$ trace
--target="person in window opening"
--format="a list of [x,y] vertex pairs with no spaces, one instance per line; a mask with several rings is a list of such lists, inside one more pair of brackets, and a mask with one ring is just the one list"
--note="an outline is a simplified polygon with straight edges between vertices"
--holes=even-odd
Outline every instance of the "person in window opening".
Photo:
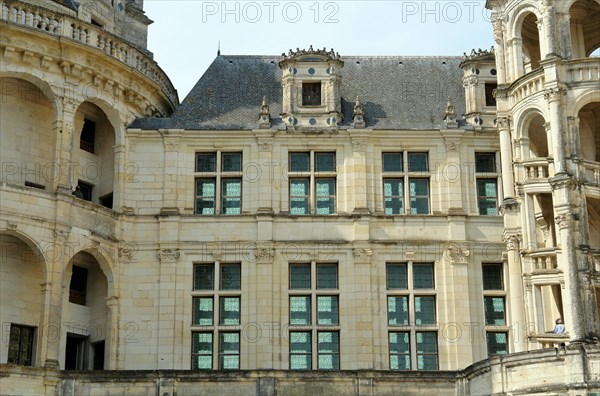
[[561,318],[557,318],[555,322],[555,326],[553,332],[555,334],[564,334],[565,332],[565,326],[562,319]]
[[82,190],[81,192],[81,188],[78,184],[72,194],[73,195],[77,198],[81,199],[85,198],[83,196]]

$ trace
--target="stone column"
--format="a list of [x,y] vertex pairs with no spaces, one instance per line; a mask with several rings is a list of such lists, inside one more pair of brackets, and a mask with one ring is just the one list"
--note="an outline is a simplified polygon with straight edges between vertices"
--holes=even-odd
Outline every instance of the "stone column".
[[502,182],[504,199],[511,198],[515,196],[514,187],[514,182],[512,150],[509,120],[507,117],[498,117],[497,124],[499,130],[500,140],[501,167],[502,173]]
[[509,293],[510,309],[510,321],[509,325],[513,332],[512,336],[514,344],[513,352],[521,352],[527,350],[527,332],[528,326],[526,322],[523,287],[523,272],[519,250],[520,235],[516,234],[508,234],[503,237],[507,247],[508,257],[507,255],[508,267],[508,281],[507,285]]
[[[182,317],[176,313],[177,307],[183,307],[180,301],[177,285],[177,270],[180,253],[179,249],[161,247],[156,254],[159,264],[160,281],[159,292],[159,315],[157,327],[157,337],[154,339],[157,344],[156,369],[176,369],[181,367],[180,363],[176,360],[181,358],[179,347],[177,334],[182,334]],[[163,221],[161,221],[161,228],[164,227]],[[168,217],[163,217],[163,219],[171,219]]]
[[67,194],[71,194],[76,183],[76,168],[72,162],[73,141],[75,116],[79,103],[72,99],[66,97],[56,101],[56,118],[53,125],[56,137],[55,154],[54,153],[55,163],[53,169],[54,171],[52,176],[57,191],[62,192]]
[[518,37],[515,37],[510,40],[510,46],[512,46],[512,50],[513,56],[512,58],[513,62],[513,73],[512,80],[516,80],[519,77],[524,74],[522,42],[522,38]]
[[586,320],[580,290],[581,286],[579,278],[579,264],[577,261],[576,249],[574,237],[574,230],[575,222],[574,215],[570,210],[569,199],[570,191],[574,186],[573,182],[569,176],[565,175],[561,175],[551,179],[555,211],[555,222],[560,232],[559,240],[560,242],[560,252],[557,256],[558,269],[562,271],[564,275],[564,287],[562,295],[565,319],[565,324],[573,342],[585,339]]
[[163,139],[164,149],[164,161],[163,165],[164,169],[163,178],[163,204],[161,210],[161,215],[179,215],[178,196],[179,154],[179,147],[181,135],[184,130],[158,130]]
[[568,141],[567,145],[568,149],[567,154],[569,156],[582,157],[580,141],[580,130],[579,132],[580,118],[578,117],[572,117],[567,117],[568,123]]
[[570,14],[570,26],[572,54],[572,59],[582,58],[586,58],[585,43],[585,38],[583,30],[583,20],[588,17],[588,11],[583,7],[578,4],[576,4],[571,7]]
[[549,103],[551,132],[553,153],[556,174],[561,174],[566,172],[565,159],[565,143],[563,127],[563,117],[562,102],[561,98],[566,95],[566,89],[562,87],[558,87],[554,88],[546,89],[544,96]]
[[495,53],[497,73],[497,81],[498,85],[504,84],[507,78],[507,75],[505,59],[505,47],[503,27],[503,23],[502,18],[498,17],[497,13],[495,11],[492,15],[492,21],[494,34],[495,46]]
[[119,301],[118,297],[113,295],[113,296],[106,298],[107,318],[106,325],[105,350],[107,355],[105,358],[105,367],[110,370],[123,369],[120,366],[120,341],[119,305]]
[[[540,54],[542,59],[547,58],[558,55],[557,45],[556,26],[556,16],[554,11],[554,7],[550,1],[546,1],[542,8],[543,15],[542,20],[542,29],[540,29],[540,38],[546,37],[545,52]],[[540,40],[540,44],[542,44],[542,40]]]

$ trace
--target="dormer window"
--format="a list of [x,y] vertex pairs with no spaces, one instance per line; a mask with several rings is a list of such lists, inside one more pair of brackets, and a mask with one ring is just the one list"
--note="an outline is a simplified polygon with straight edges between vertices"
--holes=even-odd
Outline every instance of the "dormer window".
[[321,82],[311,82],[309,83],[302,83],[302,106],[321,106]]

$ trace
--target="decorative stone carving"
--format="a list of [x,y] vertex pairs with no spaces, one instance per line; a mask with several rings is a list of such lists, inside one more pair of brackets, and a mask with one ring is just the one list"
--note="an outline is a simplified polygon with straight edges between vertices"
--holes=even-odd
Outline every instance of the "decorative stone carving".
[[505,235],[503,238],[504,243],[506,244],[508,252],[509,251],[513,251],[518,250],[520,242],[521,242],[521,235],[517,234],[512,234],[514,235]]
[[373,253],[373,250],[368,248],[354,248],[353,250],[354,260],[355,264],[370,264]]
[[485,56],[493,56],[495,53],[495,49],[493,45],[489,50],[486,50],[479,48],[476,51],[474,48],[468,56],[467,53],[463,53],[463,60],[465,61],[474,59]]
[[566,88],[562,87],[558,86],[560,87],[550,88],[545,90],[544,93],[544,98],[549,102],[561,100],[561,96],[566,96],[567,92]]
[[340,55],[333,50],[333,48],[328,52],[326,48],[314,50],[312,45],[310,45],[308,50],[302,49],[301,51],[298,47],[295,52],[291,49],[289,49],[288,53],[282,53],[282,57],[285,59],[292,59],[298,56],[307,55],[319,55],[326,56],[332,59],[340,60]]
[[470,256],[470,249],[464,249],[457,244],[449,244],[444,252],[444,258],[449,262],[453,264],[467,264]]
[[256,262],[261,263],[263,263],[272,262],[275,255],[275,250],[271,248],[258,247],[255,252],[255,256]]
[[519,210],[520,205],[519,201],[513,198],[506,198],[502,203],[499,210],[501,215],[504,215],[509,212],[515,212]]
[[458,127],[458,123],[456,119],[457,114],[456,111],[455,107],[452,102],[450,97],[448,97],[445,111],[444,122],[447,129],[457,129]]
[[365,128],[366,124],[364,118],[364,109],[362,104],[360,101],[358,95],[354,106],[353,119],[353,124],[354,128]]
[[134,256],[138,249],[138,248],[137,244],[133,243],[121,243],[118,249],[118,253],[119,257],[123,258],[130,259]]
[[498,117],[496,120],[496,124],[499,129],[508,129],[510,126],[510,118],[508,117]]
[[263,95],[262,103],[260,107],[259,114],[259,128],[264,129],[268,129],[270,128],[272,124],[271,122],[270,109],[267,101],[267,97]]
[[179,249],[158,249],[156,255],[158,259],[162,262],[173,262],[177,261],[180,257],[180,253]]
[[558,226],[560,230],[571,228],[574,222],[575,218],[574,214],[569,212],[561,214],[555,216],[555,221]]
[[216,250],[212,252],[213,258],[215,261],[219,261],[219,262],[223,260],[223,252],[220,250]]
[[266,152],[271,151],[272,141],[270,140],[260,140],[259,139],[258,144],[259,151],[264,152]]

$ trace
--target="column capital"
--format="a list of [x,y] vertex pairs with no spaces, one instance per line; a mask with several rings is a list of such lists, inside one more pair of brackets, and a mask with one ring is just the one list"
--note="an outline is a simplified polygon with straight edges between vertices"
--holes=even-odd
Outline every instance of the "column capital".
[[566,88],[562,86],[557,86],[559,87],[554,87],[545,89],[544,93],[544,97],[549,103],[561,100],[562,96],[566,96],[567,92]]
[[560,230],[571,228],[574,223],[575,219],[575,215],[570,212],[566,212],[568,213],[557,214],[559,215],[555,216],[555,221],[557,225],[558,225]]
[[511,117],[509,116],[501,116],[496,119],[496,123],[498,128],[501,129],[509,129],[510,127],[511,121]]
[[509,251],[517,251],[522,240],[522,238],[521,234],[512,234],[508,235],[503,235],[503,240],[507,247],[508,252]]

